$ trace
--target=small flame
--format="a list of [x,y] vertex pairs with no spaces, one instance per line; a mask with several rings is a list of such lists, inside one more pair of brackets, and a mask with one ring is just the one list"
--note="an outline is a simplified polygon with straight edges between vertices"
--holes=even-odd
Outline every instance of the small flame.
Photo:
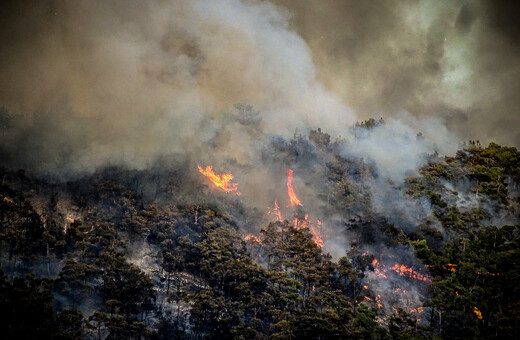
[[399,275],[423,281],[427,281],[430,282],[431,280],[430,278],[426,276],[416,272],[411,268],[404,265],[400,265],[396,263],[391,269],[398,273]]
[[383,272],[379,266],[379,261],[376,259],[375,258],[372,262],[372,264],[374,268],[374,272],[376,275],[376,276],[387,279],[388,278]]
[[381,301],[381,295],[378,295],[373,299],[367,296],[363,296],[364,299],[368,301],[374,301],[376,305],[380,308],[384,307]]
[[277,220],[277,221],[281,222],[283,221],[279,206],[278,205],[276,199],[274,202],[274,208],[272,209],[268,208],[268,214],[274,214]]
[[[427,282],[431,282],[432,280],[431,278],[415,271],[411,268],[397,263],[393,267],[389,268],[394,271],[400,275],[413,279],[419,280]],[[388,270],[385,266],[379,263],[379,260],[374,258],[372,262],[372,266],[374,267],[374,272],[376,276],[383,278],[388,278],[387,274]]]
[[290,199],[291,206],[300,205],[298,206],[303,206],[299,199],[297,197],[294,191],[292,184],[293,170],[288,170],[287,173],[288,178],[287,179],[288,194],[290,198]]
[[410,309],[410,313],[414,313],[419,314],[424,312],[424,308],[422,306],[420,307],[415,308],[411,310]]
[[448,263],[447,266],[443,266],[443,268],[452,272],[457,272],[457,264],[454,264]]
[[474,306],[473,311],[479,320],[482,320],[483,316],[482,318],[482,314],[480,310],[476,307],[475,308]]
[[212,166],[208,166],[204,169],[198,164],[198,168],[201,174],[202,174],[211,180],[212,183],[217,187],[227,192],[236,192],[236,194],[240,196],[242,194],[238,190],[238,184],[229,182],[235,177],[231,174],[226,174],[218,175],[214,173]]
[[247,241],[251,241],[254,242],[261,243],[260,239],[256,236],[252,234],[248,234],[250,235],[247,235],[243,238]]
[[321,221],[318,220],[317,222],[317,226],[311,226],[310,230],[312,235],[313,235],[313,239],[318,246],[318,247],[322,248],[324,245],[323,239],[322,239],[320,231],[321,227]]
[[324,243],[320,233],[321,225],[321,221],[317,220],[317,226],[311,225],[311,222],[308,214],[306,214],[303,220],[296,217],[293,220],[293,224],[294,228],[300,230],[308,227],[313,237],[314,242],[321,248],[324,246]]

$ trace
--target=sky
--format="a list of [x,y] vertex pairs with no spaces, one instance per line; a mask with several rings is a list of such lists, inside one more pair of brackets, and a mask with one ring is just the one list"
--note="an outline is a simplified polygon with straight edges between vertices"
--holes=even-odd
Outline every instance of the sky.
[[319,79],[332,91],[336,93],[362,117],[387,117],[404,110],[415,116],[440,116],[450,128],[456,130],[461,137],[485,142],[494,141],[509,145],[520,146],[520,29],[520,7],[511,1],[492,0],[486,1],[408,1],[304,0],[300,1],[276,0],[276,4],[286,7],[292,13],[291,24],[311,48]]
[[[395,149],[409,140],[408,130],[424,132],[434,147],[471,139],[520,146],[520,39],[519,10],[504,1],[342,1],[236,0],[205,1],[167,0],[140,1],[124,0],[26,0],[1,2],[0,13],[0,105],[11,116],[10,128],[0,135],[1,141],[12,161],[50,171],[60,168],[92,170],[108,162],[129,164],[142,169],[154,159],[170,152],[189,152],[195,155],[219,153],[223,158],[246,164],[255,146],[255,133],[291,135],[296,131],[306,132],[319,127],[334,137],[345,136],[353,123],[371,117],[390,121],[388,129],[396,129],[364,144],[376,156],[377,146],[397,134]],[[259,112],[261,118],[252,127],[237,104],[250,105],[253,113]]]

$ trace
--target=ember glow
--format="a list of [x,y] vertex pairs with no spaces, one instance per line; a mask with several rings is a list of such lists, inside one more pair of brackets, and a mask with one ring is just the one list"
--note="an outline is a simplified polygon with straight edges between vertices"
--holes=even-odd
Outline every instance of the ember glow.
[[291,206],[300,205],[298,206],[303,206],[302,204],[294,192],[293,185],[292,187],[293,170],[288,170],[287,173],[287,180],[288,194],[290,198],[290,199]]
[[242,195],[238,190],[238,184],[229,182],[235,177],[231,174],[226,174],[218,175],[214,173],[212,166],[208,166],[204,169],[198,164],[198,168],[200,173],[209,178],[212,183],[217,187],[227,192],[234,192],[238,195]]

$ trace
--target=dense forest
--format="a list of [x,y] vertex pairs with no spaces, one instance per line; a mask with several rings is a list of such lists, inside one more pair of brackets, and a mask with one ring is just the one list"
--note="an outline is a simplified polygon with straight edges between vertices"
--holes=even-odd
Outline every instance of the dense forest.
[[[0,320],[4,339],[415,339],[468,339],[472,338],[519,339],[520,333],[520,153],[516,148],[470,141],[451,156],[427,155],[425,163],[399,183],[383,177],[371,161],[342,153],[348,141],[334,140],[320,129],[286,138],[273,135],[260,156],[264,165],[278,164],[285,196],[274,198],[271,206],[263,210],[247,203],[232,184],[233,178],[216,175],[230,170],[218,167],[214,179],[223,181],[220,188],[214,185],[202,165],[186,155],[163,156],[145,170],[113,165],[66,180],[5,164],[0,170],[0,256]],[[353,127],[353,134],[376,128],[384,121],[368,120]],[[235,175],[240,172],[240,165],[230,165]]]

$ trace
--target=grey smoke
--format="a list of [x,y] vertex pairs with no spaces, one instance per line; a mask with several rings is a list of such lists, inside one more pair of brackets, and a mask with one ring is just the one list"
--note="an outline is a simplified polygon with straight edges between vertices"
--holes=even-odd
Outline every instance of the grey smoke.
[[290,23],[309,45],[318,71],[318,77],[328,89],[336,93],[363,118],[381,116],[386,118],[404,110],[417,117],[440,117],[448,127],[466,139],[477,139],[486,144],[492,140],[499,143],[520,146],[520,100],[518,95],[520,88],[520,7],[513,2],[488,0],[460,1],[445,0],[385,1],[327,0],[311,1],[272,0],[293,13]]
[[142,168],[158,156],[175,152],[201,153],[225,129],[225,143],[217,144],[224,156],[249,154],[247,148],[252,143],[245,134],[224,119],[235,103],[248,103],[261,112],[264,131],[271,133],[291,133],[296,129],[305,130],[309,125],[332,129],[337,126],[347,126],[355,121],[352,111],[318,82],[308,45],[287,25],[288,14],[267,2],[229,0],[216,2],[198,1],[152,1],[148,2],[47,0],[3,5],[3,25],[1,30],[0,101],[15,118],[14,128],[4,133],[3,140],[26,165],[49,171],[65,168],[71,171],[91,170],[109,162],[116,164],[123,163]]

